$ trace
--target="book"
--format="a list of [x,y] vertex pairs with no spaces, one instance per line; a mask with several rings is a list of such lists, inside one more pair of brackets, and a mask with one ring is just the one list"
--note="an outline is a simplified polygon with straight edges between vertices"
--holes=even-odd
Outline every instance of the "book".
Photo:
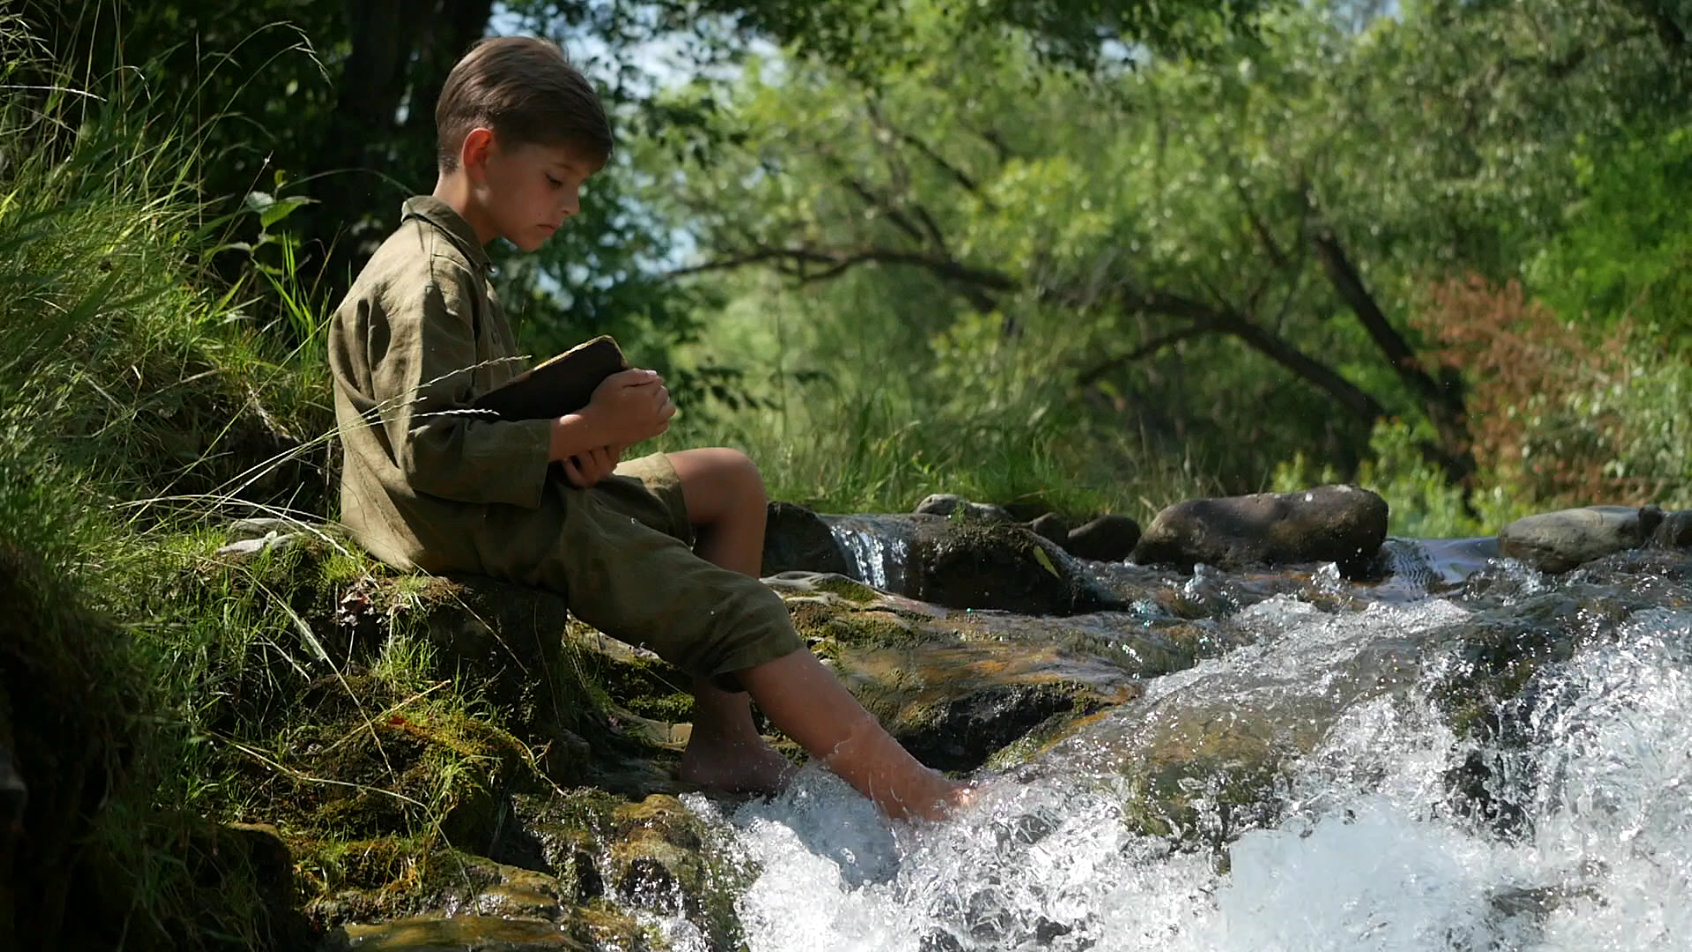
[[495,414],[503,420],[524,420],[554,418],[578,411],[588,404],[596,388],[608,376],[630,368],[613,337],[600,335],[536,365],[504,384],[476,397],[471,405],[474,409]]

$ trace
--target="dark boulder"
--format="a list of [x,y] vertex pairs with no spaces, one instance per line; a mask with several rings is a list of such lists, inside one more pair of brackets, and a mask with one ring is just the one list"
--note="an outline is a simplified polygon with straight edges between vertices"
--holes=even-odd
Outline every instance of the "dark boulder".
[[789,571],[809,571],[842,574],[850,574],[850,564],[847,554],[827,524],[811,509],[794,503],[773,502],[769,504],[761,570],[761,576],[769,577]]
[[1369,572],[1387,535],[1388,510],[1385,501],[1373,492],[1348,485],[1333,485],[1286,493],[1266,493],[1232,497],[1188,500],[1162,510],[1146,530],[1133,555],[1138,564],[1172,564],[1187,568],[1200,563],[1223,569],[1240,569],[1252,566],[1334,562],[1349,576]]
[[1086,575],[1072,557],[1056,545],[1021,526],[1012,524],[959,524],[937,520],[918,524],[911,545],[905,595],[951,608],[998,609],[1033,615],[1066,615],[1116,607],[1117,601]]
[[1109,514],[1099,517],[1069,532],[1063,545],[1071,554],[1084,559],[1117,562],[1126,560],[1133,552],[1141,537],[1141,528],[1135,520],[1125,515]]
[[1040,536],[1067,548],[1067,543],[1071,528],[1062,518],[1053,513],[1046,513],[1028,522],[1027,527],[1033,532]]
[[1692,510],[1683,510],[1666,514],[1652,536],[1652,543],[1661,548],[1692,548]]

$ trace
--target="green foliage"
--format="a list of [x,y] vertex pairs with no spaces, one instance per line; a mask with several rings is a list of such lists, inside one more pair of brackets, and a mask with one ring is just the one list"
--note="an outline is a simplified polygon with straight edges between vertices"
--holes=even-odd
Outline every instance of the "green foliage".
[[[1566,0],[1550,6],[1419,4],[1389,18],[1367,4],[1320,4],[1264,13],[1259,30],[1222,39],[1225,56],[1153,59],[1139,71],[1080,75],[1051,70],[1028,33],[957,31],[944,4],[911,3],[902,22],[911,54],[866,78],[796,48],[775,59],[751,59],[733,84],[680,90],[676,102],[709,95],[718,106],[703,119],[719,148],[682,178],[665,172],[671,146],[698,133],[659,134],[643,150],[650,203],[696,236],[698,281],[735,301],[696,354],[763,360],[778,402],[839,409],[817,432],[851,431],[853,415],[873,395],[895,420],[929,420],[967,432],[984,416],[1011,432],[1043,433],[1081,458],[1109,458],[1117,468],[1165,470],[1140,454],[1115,455],[1131,433],[1150,455],[1198,459],[1226,490],[1257,490],[1279,462],[1298,454],[1349,475],[1372,453],[1369,436],[1382,416],[1443,422],[1415,431],[1449,457],[1475,445],[1459,376],[1443,377],[1417,324],[1428,281],[1472,271],[1499,281],[1516,274],[1562,230],[1563,209],[1593,187],[1569,155],[1675,116],[1681,66],[1636,10],[1612,3]],[[1667,189],[1678,166],[1666,158],[1659,177]]]
[[1692,125],[1678,124],[1638,130],[1615,141],[1584,146],[1567,157],[1584,194],[1566,215],[1566,227],[1529,262],[1526,272],[1538,295],[1567,319],[1584,322],[1594,334],[1614,333],[1624,321],[1682,354],[1692,337],[1692,284],[1692,212],[1683,200],[1684,183],[1692,178]]
[[1419,447],[1429,434],[1402,420],[1386,420],[1376,426],[1370,442],[1371,456],[1350,479],[1330,468],[1317,467],[1301,457],[1277,467],[1272,484],[1274,491],[1287,492],[1318,485],[1349,481],[1378,493],[1389,504],[1389,533],[1396,536],[1427,539],[1472,538],[1494,535],[1506,524],[1532,512],[1531,507],[1510,487],[1495,484],[1473,491],[1465,502],[1463,489],[1450,485],[1441,471],[1427,460]]

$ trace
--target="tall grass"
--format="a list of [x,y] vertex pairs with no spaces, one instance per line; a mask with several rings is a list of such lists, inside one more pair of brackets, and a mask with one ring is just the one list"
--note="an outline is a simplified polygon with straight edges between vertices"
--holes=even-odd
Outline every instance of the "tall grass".
[[[218,861],[229,875],[207,880],[208,828],[192,811],[206,778],[195,770],[198,740],[191,703],[206,681],[183,657],[246,635],[210,617],[194,631],[160,631],[141,623],[162,583],[160,553],[176,534],[222,509],[261,459],[310,446],[309,421],[325,401],[262,327],[244,325],[237,315],[250,294],[241,284],[212,295],[199,256],[230,223],[207,220],[197,194],[193,132],[158,120],[157,107],[77,84],[66,71],[53,83],[13,81],[52,72],[18,17],[0,17],[0,85],[11,86],[0,100],[0,527],[6,582],[24,603],[5,607],[22,626],[1,662],[15,690],[8,732],[21,752],[36,743],[36,760],[20,765],[43,803],[72,781],[40,758],[67,749],[93,752],[107,788],[79,821],[89,825],[75,859],[39,875],[74,877],[81,894],[63,921],[65,931],[122,947],[257,946],[264,940],[253,883],[228,854]],[[65,693],[25,702],[34,677]],[[80,725],[66,748],[51,725]],[[283,507],[298,494],[285,490],[267,497]]]

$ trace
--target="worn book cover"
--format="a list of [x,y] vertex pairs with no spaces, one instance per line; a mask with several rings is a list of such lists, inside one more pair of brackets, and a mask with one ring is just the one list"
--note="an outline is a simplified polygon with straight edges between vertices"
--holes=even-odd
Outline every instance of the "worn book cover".
[[578,411],[588,404],[596,387],[607,377],[629,367],[613,337],[602,335],[536,365],[505,384],[479,396],[472,402],[472,408],[496,413],[501,419],[518,420],[554,418]]

